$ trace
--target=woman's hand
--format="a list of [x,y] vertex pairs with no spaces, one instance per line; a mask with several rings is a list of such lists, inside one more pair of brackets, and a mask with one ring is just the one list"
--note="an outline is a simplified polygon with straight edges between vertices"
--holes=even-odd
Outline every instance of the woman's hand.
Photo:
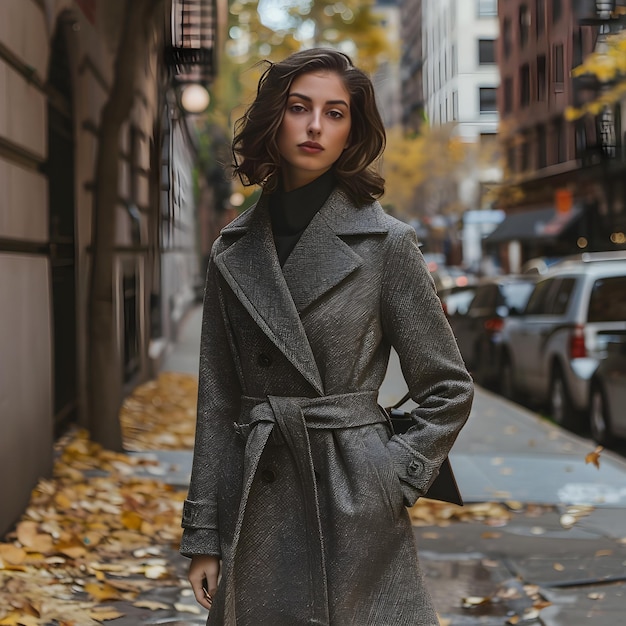
[[217,585],[220,568],[220,558],[212,555],[197,555],[192,557],[187,578],[190,582],[196,599],[199,604],[205,608],[210,609],[211,607],[213,598],[217,590]]

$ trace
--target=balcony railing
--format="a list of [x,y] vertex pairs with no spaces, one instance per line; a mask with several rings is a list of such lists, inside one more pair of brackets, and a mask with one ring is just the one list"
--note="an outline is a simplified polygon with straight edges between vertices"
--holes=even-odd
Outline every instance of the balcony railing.
[[215,64],[217,31],[218,25],[216,0],[173,0],[172,12],[171,45],[166,48],[166,62],[172,71],[174,80],[179,84],[191,82],[209,84],[214,77],[216,69]]

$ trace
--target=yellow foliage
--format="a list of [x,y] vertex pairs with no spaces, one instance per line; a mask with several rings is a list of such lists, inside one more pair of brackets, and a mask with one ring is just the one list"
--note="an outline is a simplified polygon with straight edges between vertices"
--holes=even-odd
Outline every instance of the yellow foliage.
[[[388,133],[388,141],[383,162],[383,173],[386,180],[386,191],[384,202],[393,206],[400,215],[410,215],[412,202],[418,192],[424,196],[442,194],[443,189],[448,196],[456,181],[460,170],[467,163],[469,145],[452,134],[453,127],[448,127],[427,127],[418,135],[408,135],[398,128],[391,129]],[[448,208],[453,211],[459,209],[453,202]]]
[[585,114],[598,115],[605,106],[613,105],[621,99],[626,92],[626,30],[607,36],[605,44],[602,49],[594,52],[585,59],[582,64],[573,69],[571,73],[573,77],[588,75],[594,76],[605,88],[594,100],[584,105],[579,109],[570,108],[566,113],[566,119],[572,121],[579,118]]

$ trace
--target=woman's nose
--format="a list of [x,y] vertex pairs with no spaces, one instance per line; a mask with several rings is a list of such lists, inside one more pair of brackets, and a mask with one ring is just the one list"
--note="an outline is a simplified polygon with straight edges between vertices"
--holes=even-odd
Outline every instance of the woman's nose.
[[318,114],[313,114],[309,122],[308,128],[308,132],[313,135],[320,134],[321,130],[320,118]]

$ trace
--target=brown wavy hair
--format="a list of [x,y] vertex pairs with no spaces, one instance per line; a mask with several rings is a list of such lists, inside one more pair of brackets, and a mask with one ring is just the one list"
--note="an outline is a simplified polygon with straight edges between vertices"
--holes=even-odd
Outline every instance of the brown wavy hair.
[[235,124],[232,146],[234,161],[234,174],[238,175],[244,186],[257,184],[270,193],[276,189],[280,172],[281,158],[277,143],[277,134],[283,119],[290,89],[295,78],[303,74],[318,71],[330,71],[339,75],[350,95],[351,127],[348,146],[332,167],[338,183],[357,205],[367,204],[384,193],[384,180],[377,170],[376,165],[385,147],[386,137],[384,126],[377,107],[372,82],[364,72],[354,66],[349,56],[330,48],[314,48],[293,53],[281,62],[275,63],[268,61],[261,62],[267,66],[259,80],[256,97],[244,114]]

